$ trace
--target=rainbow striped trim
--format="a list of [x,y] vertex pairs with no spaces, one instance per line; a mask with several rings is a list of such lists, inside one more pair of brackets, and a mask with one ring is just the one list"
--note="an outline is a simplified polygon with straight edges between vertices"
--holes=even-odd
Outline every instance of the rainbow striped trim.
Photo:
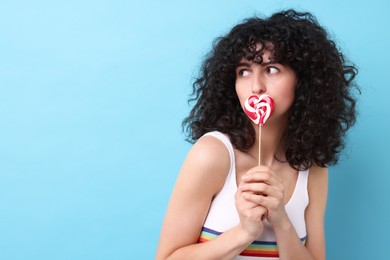
[[[255,241],[245,249],[240,255],[244,256],[265,257],[274,258],[278,258],[279,256],[277,248],[277,243],[275,242],[259,241]],[[198,243],[202,243],[207,242],[215,238],[222,233],[205,227],[203,227],[200,236],[198,240]],[[300,239],[303,244],[307,243],[306,242],[306,236]]]

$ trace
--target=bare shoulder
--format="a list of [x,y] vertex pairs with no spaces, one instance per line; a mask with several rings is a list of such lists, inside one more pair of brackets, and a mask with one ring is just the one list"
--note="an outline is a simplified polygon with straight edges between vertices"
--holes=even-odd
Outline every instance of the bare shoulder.
[[[204,136],[196,142],[190,151],[190,155],[195,155],[198,159],[207,164],[215,165],[219,165],[228,163],[230,165],[229,153],[225,144],[214,136]],[[217,163],[213,160],[215,159],[223,160]]]
[[[208,184],[212,185],[214,187],[208,187],[216,192],[220,189],[225,179],[230,167],[230,158],[228,150],[224,143],[212,136],[205,136],[195,143],[189,152],[183,164],[179,177],[184,177],[197,179],[201,181],[206,179]],[[193,175],[192,178],[189,176]]]

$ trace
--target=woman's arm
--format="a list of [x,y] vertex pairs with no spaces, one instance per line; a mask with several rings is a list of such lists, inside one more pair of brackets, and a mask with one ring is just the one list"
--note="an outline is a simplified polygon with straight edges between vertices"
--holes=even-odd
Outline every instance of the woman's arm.
[[308,189],[309,195],[309,204],[306,210],[305,215],[306,221],[307,237],[306,246],[315,258],[316,259],[326,259],[325,236],[324,224],[328,189],[328,169],[317,166],[313,166],[310,170],[309,177]]
[[[159,244],[157,251],[156,259],[227,259],[232,258],[240,253],[254,240],[253,233],[246,232],[248,225],[239,225],[225,232],[216,238],[206,243],[197,243],[202,227],[207,215],[212,199],[222,188],[228,173],[230,166],[230,159],[229,154],[224,144],[213,137],[204,137],[196,143],[190,151],[181,169],[176,183],[171,198],[163,224]],[[262,208],[257,206],[254,210],[252,204],[239,202],[242,211],[248,213],[257,211],[261,218]]]
[[280,259],[286,260],[289,259],[312,259],[321,260],[325,259],[325,247],[324,224],[324,218],[327,198],[328,178],[328,173],[327,168],[323,168],[316,166],[310,168],[308,183],[309,204],[305,212],[305,216],[307,235],[307,239],[305,247],[301,242],[290,220],[288,219],[283,223],[274,227],[280,255]]

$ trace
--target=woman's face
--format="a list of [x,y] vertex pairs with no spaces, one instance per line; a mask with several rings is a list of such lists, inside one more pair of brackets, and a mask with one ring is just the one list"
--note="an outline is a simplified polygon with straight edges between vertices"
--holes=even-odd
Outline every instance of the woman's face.
[[266,94],[273,98],[275,103],[275,109],[273,114],[269,121],[280,117],[287,118],[287,113],[293,102],[295,97],[295,91],[297,83],[297,78],[295,72],[290,67],[277,63],[270,62],[270,57],[271,53],[269,51],[265,51],[262,57],[264,61],[260,64],[244,59],[242,59],[236,69],[236,82],[235,86],[237,95],[240,101],[241,106],[244,107],[245,101],[250,95],[257,95]]

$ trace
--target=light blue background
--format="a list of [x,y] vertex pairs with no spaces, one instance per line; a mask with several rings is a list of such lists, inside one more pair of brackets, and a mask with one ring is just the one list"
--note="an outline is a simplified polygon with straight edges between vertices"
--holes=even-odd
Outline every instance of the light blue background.
[[235,24],[247,16],[269,14],[282,8],[293,7],[315,13],[318,19],[331,33],[345,52],[360,68],[358,81],[362,88],[359,106],[360,116],[357,125],[350,133],[348,146],[339,165],[331,168],[328,207],[326,219],[327,251],[328,259],[383,259],[389,257],[390,212],[389,193],[390,174],[387,166],[390,142],[388,136],[390,123],[388,103],[390,96],[388,64],[390,40],[390,17],[388,13],[390,5],[387,0],[355,1],[330,0],[326,1],[300,0],[290,1],[260,0],[244,1],[208,0],[188,1],[99,1],[51,1],[1,0],[0,6],[0,260],[115,259],[153,259],[162,221],[176,175],[189,147],[181,131],[181,122],[190,109],[186,101],[201,61],[209,49],[214,38],[225,33]]

